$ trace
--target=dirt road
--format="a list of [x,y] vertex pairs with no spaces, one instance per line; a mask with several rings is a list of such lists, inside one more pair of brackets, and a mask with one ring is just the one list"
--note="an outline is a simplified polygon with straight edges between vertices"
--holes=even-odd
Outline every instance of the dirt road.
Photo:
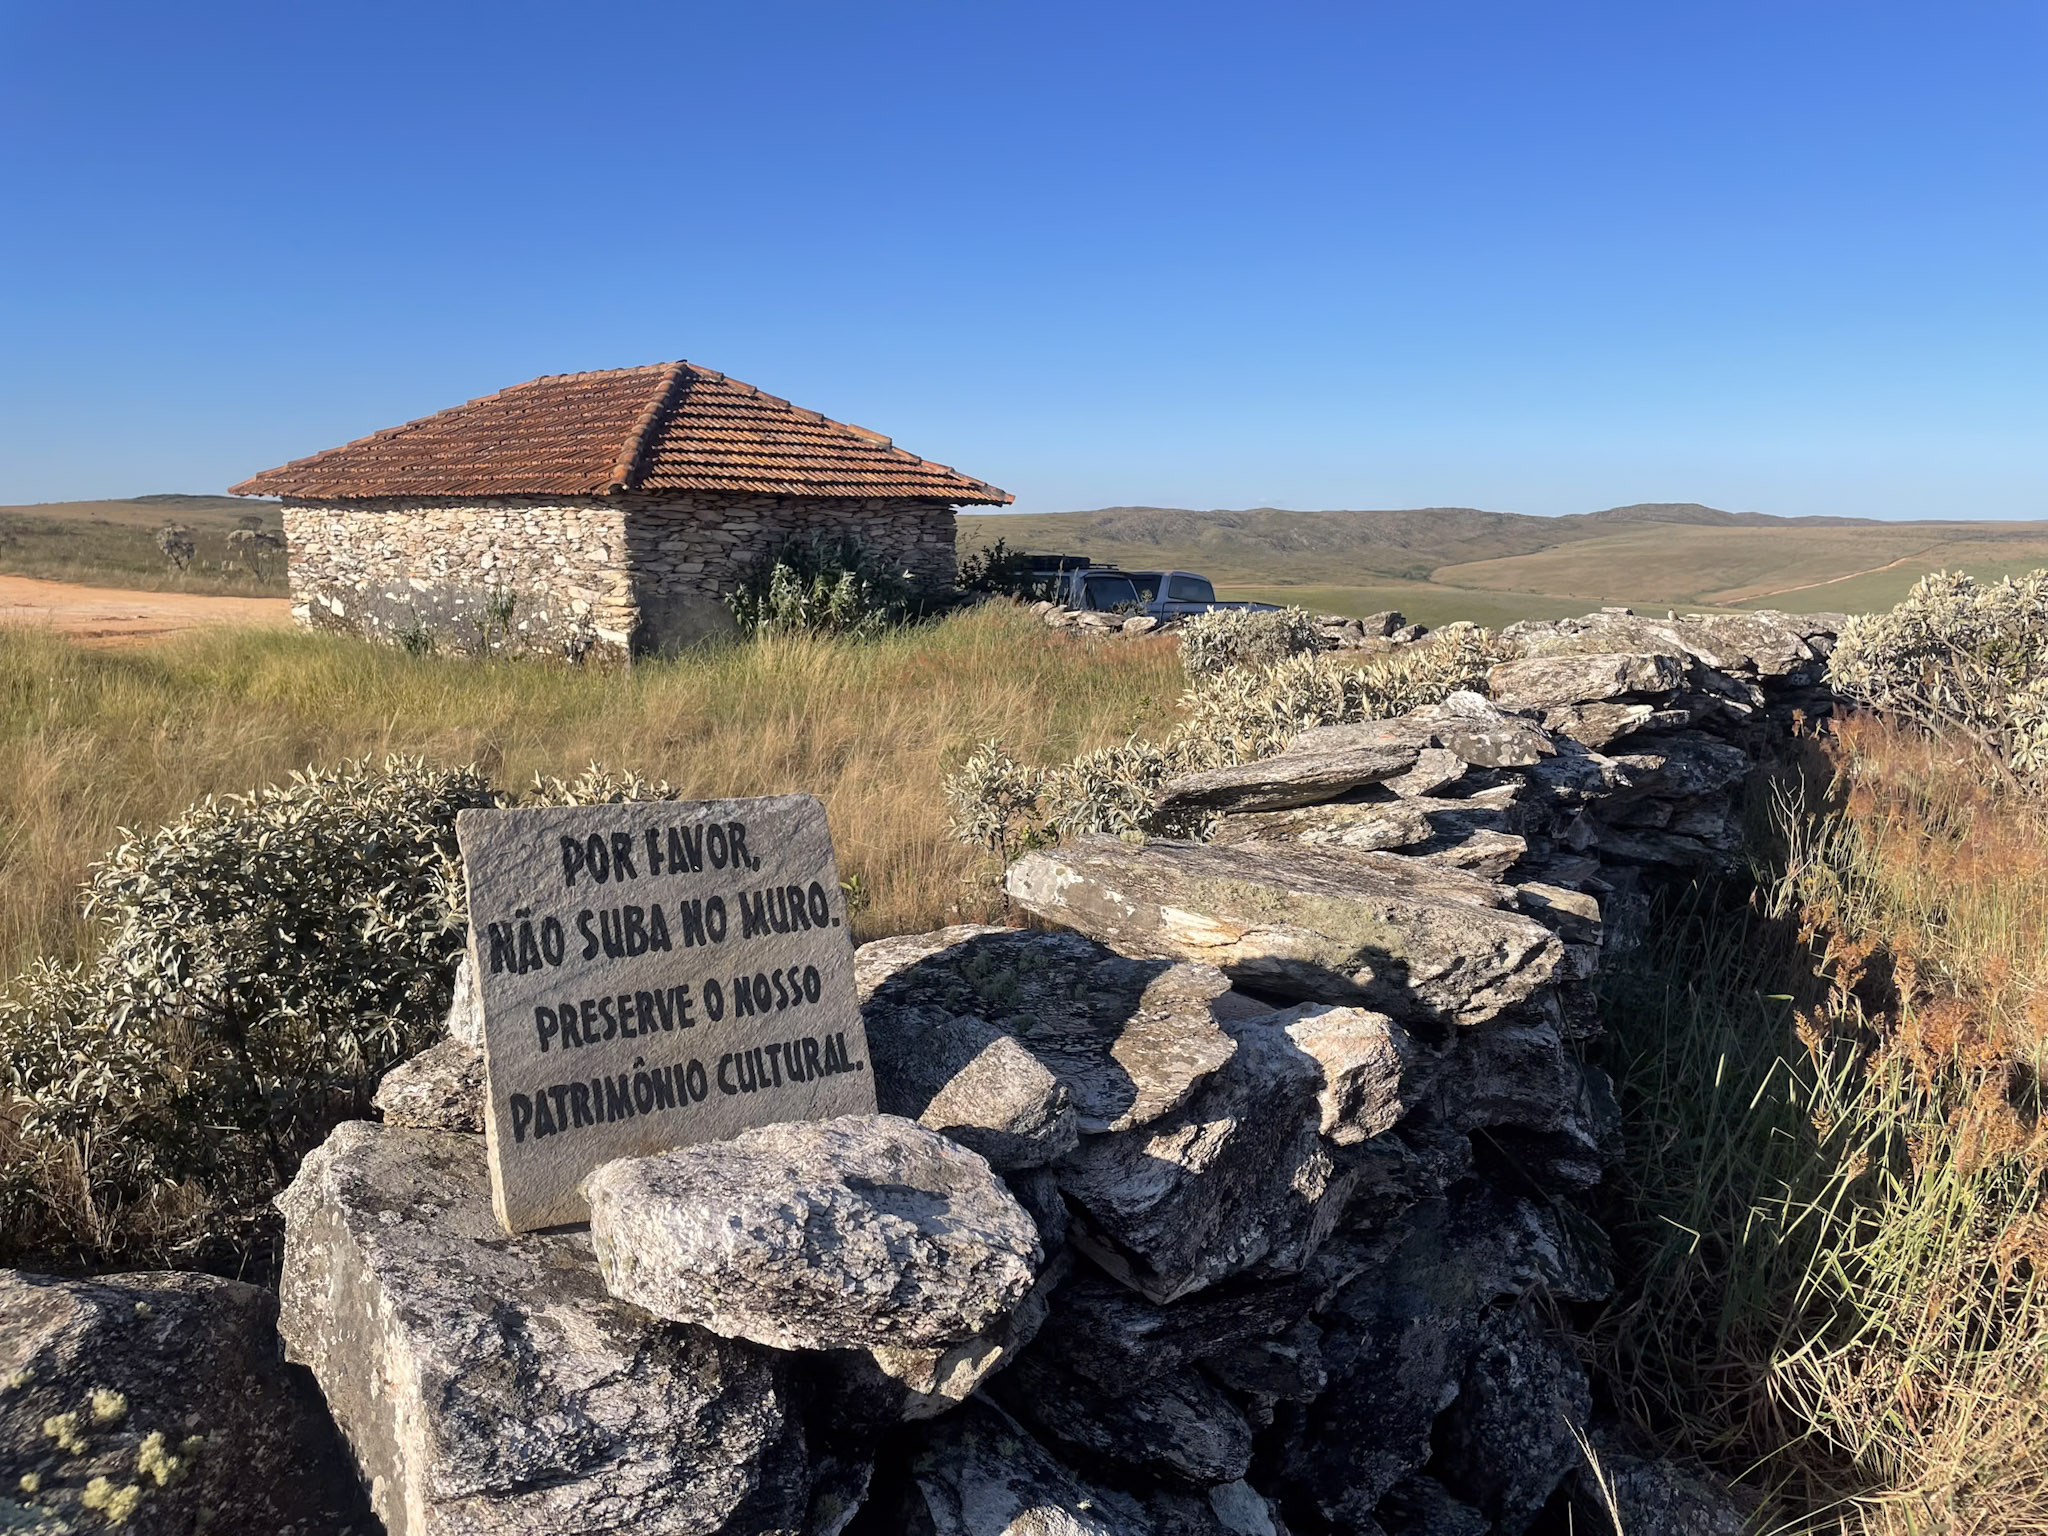
[[220,625],[282,627],[292,623],[286,598],[254,598],[150,592],[81,586],[0,573],[0,624],[46,627],[73,638],[105,644],[135,643],[193,629]]

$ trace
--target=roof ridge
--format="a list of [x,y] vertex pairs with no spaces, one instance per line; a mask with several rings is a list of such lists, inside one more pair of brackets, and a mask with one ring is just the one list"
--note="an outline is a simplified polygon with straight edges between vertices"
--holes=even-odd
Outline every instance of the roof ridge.
[[657,427],[672,405],[680,383],[691,371],[686,360],[677,360],[661,366],[655,390],[622,446],[603,490],[609,492],[632,488],[644,473],[647,452],[654,440]]

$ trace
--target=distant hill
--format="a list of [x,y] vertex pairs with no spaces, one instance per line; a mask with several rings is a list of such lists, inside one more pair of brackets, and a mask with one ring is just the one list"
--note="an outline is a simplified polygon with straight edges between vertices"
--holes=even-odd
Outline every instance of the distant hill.
[[1012,548],[1083,554],[1130,568],[1167,567],[1200,570],[1232,594],[1347,612],[1397,606],[1429,623],[1460,616],[1491,623],[1509,618],[1557,616],[1604,602],[1663,607],[1803,606],[1858,611],[1891,604],[1928,569],[1957,568],[1990,577],[2048,564],[2048,524],[2000,522],[1898,522],[1842,517],[1784,517],[1684,503],[1644,503],[1554,518],[1449,506],[1390,510],[1212,510],[1127,506],[1058,514],[961,515],[963,545],[1002,539]]
[[1876,525],[1879,520],[1828,516],[1783,517],[1755,512],[1733,513],[1694,503],[1645,503],[1613,508],[1583,515],[1591,521],[1684,524],[1698,526],[1853,526]]

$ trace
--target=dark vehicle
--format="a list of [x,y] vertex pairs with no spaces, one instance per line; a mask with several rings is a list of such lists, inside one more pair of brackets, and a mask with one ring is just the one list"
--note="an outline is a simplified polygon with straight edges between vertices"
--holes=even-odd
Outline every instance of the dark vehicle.
[[1113,566],[1092,564],[1085,556],[1031,555],[1029,580],[1031,595],[1051,600],[1068,609],[1169,618],[1224,609],[1270,611],[1275,605],[1217,601],[1211,581],[1197,574],[1183,571],[1125,571]]

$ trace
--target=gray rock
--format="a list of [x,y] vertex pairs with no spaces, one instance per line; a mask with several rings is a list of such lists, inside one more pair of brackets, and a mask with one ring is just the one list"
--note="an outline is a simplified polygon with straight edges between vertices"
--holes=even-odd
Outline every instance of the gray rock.
[[[954,1409],[1030,1345],[1049,1315],[1051,1297],[1073,1265],[1072,1254],[1063,1251],[1050,1259],[1036,1284],[1015,1308],[984,1330],[959,1343],[944,1348],[872,1347],[865,1360],[887,1385],[875,1383],[869,1398],[893,1419],[909,1422],[930,1418]],[[849,1361],[849,1369],[859,1369],[857,1356]]]
[[1044,1258],[1035,1224],[983,1159],[929,1130],[892,1115],[760,1126],[731,1139],[603,1165],[586,1179],[592,1238],[606,1285],[614,1295],[659,1315],[783,1350],[877,1349],[946,1350],[984,1333],[1015,1309],[1035,1283]]
[[1130,1472],[1200,1485],[1235,1482],[1250,1469],[1252,1427],[1226,1394],[1197,1371],[1185,1368],[1110,1387],[1096,1384],[1045,1349],[1028,1350],[994,1385],[993,1392],[1002,1405],[1046,1438],[1098,1462],[1106,1461]]
[[1256,1019],[1229,1026],[1238,1042],[1236,1054],[1175,1115],[1130,1131],[1089,1138],[1055,1166],[1077,1217],[1070,1240],[1104,1268],[1154,1301],[1168,1302],[1236,1275],[1284,1275],[1297,1271],[1322,1241],[1348,1198],[1352,1179],[1333,1161],[1318,1132],[1323,1071],[1287,1034]]
[[1686,703],[1687,696],[1681,695],[1668,707],[1660,708],[1652,704],[1613,701],[1567,706],[1547,711],[1544,722],[1547,729],[1592,749],[1601,750],[1619,739],[1641,733],[1659,733],[1683,729],[1693,724],[1705,711]]
[[1519,1536],[1581,1459],[1575,1432],[1583,1432],[1591,1416],[1591,1391],[1584,1368],[1567,1344],[1551,1336],[1523,1309],[1508,1309],[1489,1315],[1480,1345],[1465,1365],[1457,1396],[1436,1429],[1435,1441],[1444,1475],[1490,1518],[1499,1536]]
[[1277,1012],[1260,1021],[1265,1028],[1283,1028],[1295,1045],[1319,1065],[1323,1079],[1317,1096],[1320,1134],[1337,1145],[1348,1146],[1375,1137],[1390,1129],[1414,1107],[1433,1073],[1435,1058],[1420,1048],[1405,1029],[1388,1016],[1365,1009],[1309,1003]]
[[[369,1521],[348,1456],[309,1382],[278,1358],[275,1296],[257,1286],[201,1274],[158,1272],[73,1281],[0,1269],[0,1486],[16,1506],[0,1501],[0,1530],[87,1531],[116,1525],[139,1536],[179,1536],[203,1528],[265,1532],[289,1529],[332,1536]],[[123,1516],[84,1504],[88,1488],[97,1479],[132,1508]]]
[[1248,763],[1200,771],[1170,781],[1159,795],[1162,811],[1254,811],[1284,809],[1324,801],[1366,785],[1394,778],[1413,768],[1429,737],[1427,730],[1409,733],[1421,740],[1372,742],[1344,745],[1327,738],[1326,731],[1349,731],[1351,727],[1334,727],[1306,732],[1279,755]]
[[1651,744],[1614,758],[1625,775],[1630,793],[1676,799],[1693,798],[1718,792],[1740,782],[1752,768],[1751,759],[1741,748],[1699,732],[1683,732],[1660,736]]
[[1833,636],[1844,621],[1840,615],[1797,616],[1765,611],[1742,614],[1694,614],[1666,620],[1603,613],[1552,623],[1523,623],[1509,626],[1502,636],[1525,656],[1567,654],[1578,652],[1661,651],[1685,657],[1708,668],[1754,676],[1784,677],[1813,667],[1832,647]]
[[1421,798],[1431,796],[1456,783],[1466,775],[1468,765],[1458,753],[1443,747],[1429,747],[1419,753],[1413,766],[1405,773],[1384,780],[1384,788],[1403,798]]
[[1430,721],[1437,745],[1453,752],[1469,766],[1484,768],[1506,768],[1531,766],[1556,750],[1545,731],[1527,719],[1504,713],[1489,700],[1476,693],[1460,689],[1436,705],[1416,712],[1416,717]]
[[1246,843],[1296,844],[1363,851],[1382,851],[1424,842],[1436,834],[1431,818],[1421,807],[1404,800],[1365,803],[1335,802],[1271,812],[1233,813],[1220,817],[1209,830],[1208,842],[1221,846]]
[[884,1113],[915,1120],[984,1156],[999,1172],[1041,1166],[1072,1148],[1079,1136],[1067,1087],[1011,1036],[978,1018],[909,1004],[901,1007],[874,1006],[867,1011],[867,1035],[879,1109]]
[[1744,1536],[1753,1528],[1720,1480],[1704,1467],[1636,1454],[1621,1447],[1611,1436],[1597,1433],[1592,1437],[1598,1467],[1581,1460],[1573,1475],[1574,1503],[1594,1519],[1604,1518],[1628,1536]]
[[1522,836],[1488,828],[1457,829],[1448,827],[1428,840],[1405,851],[1410,856],[1445,868],[1466,871],[1490,880],[1498,880],[1527,854],[1530,845]]
[[1685,664],[1678,656],[1653,652],[1579,654],[1537,656],[1498,664],[1489,671],[1488,684],[1491,698],[1504,709],[1540,713],[1566,706],[1616,699],[1632,694],[1662,695],[1676,692],[1685,682]]
[[1568,943],[1598,945],[1604,937],[1601,906],[1597,898],[1583,891],[1542,881],[1526,881],[1515,886],[1520,908],[1543,922]]
[[1153,1303],[1099,1272],[1084,1266],[1063,1286],[1041,1338],[1040,1348],[1109,1389],[1202,1363],[1254,1342],[1283,1336],[1304,1318],[1312,1298],[1298,1285],[1286,1282],[1195,1295],[1168,1306]]
[[1279,996],[1372,1007],[1402,1019],[1474,1025],[1531,995],[1549,980],[1563,957],[1558,939],[1529,918],[1498,909],[1508,893],[1489,881],[1392,855],[1244,845],[1231,848],[1161,841],[1140,847],[1100,837],[1025,856],[1010,867],[1005,886],[1027,909],[1135,954],[1208,962],[1235,979]]
[[467,950],[458,959],[454,978],[452,999],[445,1025],[447,1036],[481,1053],[484,1046],[484,1025],[482,1000],[474,981],[474,974]]
[[1420,1202],[1383,1231],[1345,1232],[1327,1246],[1307,1280],[1330,1282],[1329,1300],[1317,1317],[1331,1385],[1285,1454],[1287,1479],[1323,1518],[1343,1529],[1363,1526],[1390,1489],[1428,1462],[1435,1418],[1462,1385],[1466,1364],[1486,1339],[1481,1322],[1492,1303],[1521,1296],[1539,1285],[1566,1299],[1595,1299],[1611,1284],[1602,1270],[1582,1254],[1551,1209],[1469,1180],[1444,1198]]
[[1319,1396],[1328,1387],[1328,1373],[1322,1357],[1321,1330],[1305,1317],[1283,1335],[1237,1339],[1202,1357],[1202,1367],[1207,1374],[1231,1391],[1272,1399],[1307,1403]]
[[372,1102],[388,1126],[481,1134],[484,1129],[485,1069],[482,1050],[452,1036],[387,1072]]
[[1016,929],[962,927],[864,945],[856,957],[857,986],[864,995],[863,1014],[871,1034],[899,1032],[891,1016],[903,1008],[935,1008],[975,1017],[1010,1035],[1066,1088],[1081,1132],[1090,1134],[1142,1125],[1176,1109],[1205,1077],[1226,1062],[1234,1048],[1220,1021],[1265,1010],[1232,992],[1229,980],[1211,966],[1133,959],[1078,934],[1052,934]]
[[910,1467],[935,1536],[1158,1536],[1136,1501],[1118,1498],[1081,1480],[997,1406],[977,1398],[931,1426]]
[[310,1155],[277,1203],[287,1224],[279,1322],[292,1358],[310,1367],[354,1453],[378,1517],[393,1536],[479,1536],[629,1529],[668,1533],[796,1531],[810,1491],[800,1422],[791,1410],[784,1366],[771,1354],[689,1327],[663,1323],[605,1293],[587,1233],[565,1229],[507,1237],[494,1216],[481,1138],[348,1121]]
[[1159,1488],[1146,1499],[1145,1508],[1157,1536],[1289,1536],[1276,1506],[1243,1480],[1194,1491]]
[[1477,1508],[1458,1499],[1433,1478],[1420,1474],[1404,1478],[1388,1493],[1376,1510],[1381,1526],[1392,1536],[1492,1536],[1494,1526]]

